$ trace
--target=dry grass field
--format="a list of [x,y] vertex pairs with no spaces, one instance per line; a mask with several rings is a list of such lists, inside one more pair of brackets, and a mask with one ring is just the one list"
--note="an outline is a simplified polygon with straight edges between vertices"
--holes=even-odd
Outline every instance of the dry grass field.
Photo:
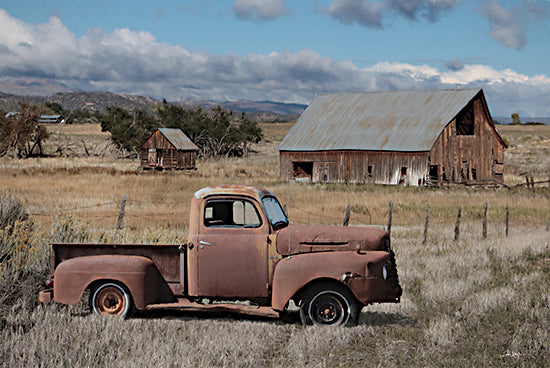
[[[288,183],[279,181],[277,145],[292,124],[264,124],[265,141],[257,145],[248,157],[199,161],[197,171],[139,172],[137,160],[116,158],[108,148],[109,138],[97,125],[51,126],[47,152],[59,157],[0,161],[0,196],[20,199],[31,218],[15,225],[10,233],[0,231],[0,250],[12,249],[11,269],[2,257],[0,303],[0,367],[44,366],[85,367],[93,366],[148,367],[289,367],[379,366],[390,367],[546,367],[550,359],[550,236],[546,226],[550,220],[550,189],[547,183],[530,190],[524,187],[491,189],[455,187],[451,188],[423,188],[365,185]],[[275,192],[282,203],[288,204],[291,223],[341,224],[347,204],[352,206],[351,225],[387,224],[389,201],[394,201],[392,238],[404,293],[401,304],[364,307],[358,327],[327,329],[301,327],[294,312],[281,321],[226,314],[202,314],[179,311],[144,313],[126,320],[100,318],[90,314],[85,303],[74,307],[36,305],[36,293],[48,272],[48,241],[185,242],[189,202],[193,192],[204,186],[224,183],[261,185]],[[505,180],[510,187],[523,182],[525,173],[546,181],[550,176],[550,126],[497,126],[511,147],[506,151]],[[122,194],[128,195],[123,231],[114,231]],[[460,239],[454,242],[454,225],[459,205],[463,207]],[[482,240],[483,203],[488,204],[488,237]],[[431,209],[427,244],[422,244],[427,203]],[[508,238],[504,233],[505,206],[510,208],[510,228]]]

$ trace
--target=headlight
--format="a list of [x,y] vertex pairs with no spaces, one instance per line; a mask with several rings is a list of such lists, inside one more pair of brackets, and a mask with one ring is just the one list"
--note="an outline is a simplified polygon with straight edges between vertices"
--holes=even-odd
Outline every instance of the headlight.
[[387,274],[388,274],[386,266],[383,266],[382,270],[382,274],[385,281],[387,278]]

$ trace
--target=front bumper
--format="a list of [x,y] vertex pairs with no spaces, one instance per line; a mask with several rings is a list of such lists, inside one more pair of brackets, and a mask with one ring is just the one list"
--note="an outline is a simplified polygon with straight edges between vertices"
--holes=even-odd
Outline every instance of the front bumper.
[[402,289],[398,282],[390,279],[384,280],[383,278],[361,277],[349,279],[348,286],[354,293],[360,302],[364,304],[389,302],[392,303],[399,303],[402,293]]
[[39,298],[40,302],[45,303],[50,303],[53,299],[53,289],[49,290],[41,291],[39,293]]
[[349,287],[354,293],[359,301],[364,304],[390,302],[399,303],[402,293],[402,289],[399,283],[399,279],[396,266],[394,253],[390,250],[389,257],[379,262],[373,262],[368,264],[365,277],[358,275],[349,279],[347,283]]

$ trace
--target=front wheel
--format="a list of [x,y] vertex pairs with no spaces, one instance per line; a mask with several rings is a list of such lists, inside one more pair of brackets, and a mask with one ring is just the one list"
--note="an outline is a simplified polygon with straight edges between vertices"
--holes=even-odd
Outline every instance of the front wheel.
[[359,313],[361,308],[360,304],[352,294],[343,287],[335,284],[327,283],[321,283],[312,287],[305,292],[302,298],[302,302],[300,308],[300,316],[302,324],[307,325],[330,326],[355,326],[358,322]]
[[127,288],[116,283],[110,282],[102,283],[94,289],[90,295],[90,307],[93,312],[97,314],[111,316],[119,316],[124,318],[128,316],[132,308],[133,303],[131,295]]

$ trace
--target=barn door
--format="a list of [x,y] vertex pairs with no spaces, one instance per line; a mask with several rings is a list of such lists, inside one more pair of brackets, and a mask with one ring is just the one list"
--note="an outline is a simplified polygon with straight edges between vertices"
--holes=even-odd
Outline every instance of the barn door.
[[148,151],[148,165],[153,166],[155,166],[157,161],[157,158],[156,149],[152,148],[151,147]]

